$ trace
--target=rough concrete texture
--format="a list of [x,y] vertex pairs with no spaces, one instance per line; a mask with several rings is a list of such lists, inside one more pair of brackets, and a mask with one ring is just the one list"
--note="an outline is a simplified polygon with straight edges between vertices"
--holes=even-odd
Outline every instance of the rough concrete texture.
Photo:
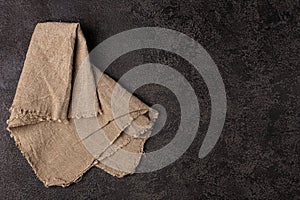
[[[141,1],[101,1],[97,0],[87,1],[78,0],[68,1],[8,1],[0,0],[0,40],[1,44],[0,55],[0,115],[0,199],[167,199],[300,199],[299,173],[300,165],[299,153],[300,89],[300,6],[298,0],[277,1],[273,0],[255,1]],[[210,154],[203,159],[198,159],[198,152],[208,126],[210,114],[210,99],[203,79],[190,64],[181,58],[171,53],[151,49],[132,52],[121,57],[113,63],[107,71],[113,78],[118,79],[127,71],[137,65],[148,62],[159,62],[175,68],[187,78],[197,93],[202,117],[199,130],[196,138],[186,153],[174,163],[159,171],[143,174],[137,174],[120,179],[111,176],[99,169],[92,169],[77,183],[67,188],[53,187],[46,189],[37,178],[7,132],[5,122],[9,115],[8,110],[12,102],[32,32],[36,24],[44,21],[57,21],[80,22],[87,39],[90,50],[105,39],[115,34],[129,29],[146,26],[158,26],[178,30],[193,38],[204,46],[216,63],[224,80],[228,101],[228,111],[224,129],[218,143]],[[149,104],[159,103],[165,106],[168,112],[167,122],[162,131],[147,142],[146,151],[159,149],[173,138],[180,120],[178,101],[168,89],[155,85],[148,85],[139,89],[135,94]]]

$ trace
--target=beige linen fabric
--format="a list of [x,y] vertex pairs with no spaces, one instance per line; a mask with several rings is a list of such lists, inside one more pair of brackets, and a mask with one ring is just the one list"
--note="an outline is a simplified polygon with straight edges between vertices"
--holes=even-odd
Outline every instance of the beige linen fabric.
[[[7,122],[9,131],[36,174],[46,187],[54,185],[67,186],[78,179],[89,169],[94,166],[98,167],[115,176],[121,177],[134,172],[141,158],[144,144],[149,136],[152,126],[158,114],[123,88],[111,78],[101,72],[90,64],[88,58],[88,52],[84,36],[78,23],[47,22],[37,24],[32,37],[26,57],[14,100],[10,110],[11,116]],[[114,116],[112,109],[112,95],[114,87],[120,95],[117,104],[121,111],[119,116]],[[122,111],[125,103],[123,96],[131,95],[128,112]]]

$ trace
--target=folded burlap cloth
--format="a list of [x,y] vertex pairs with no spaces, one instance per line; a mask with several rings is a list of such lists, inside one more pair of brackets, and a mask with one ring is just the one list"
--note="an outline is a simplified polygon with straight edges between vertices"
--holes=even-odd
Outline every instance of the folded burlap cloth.
[[78,179],[91,167],[96,166],[115,176],[120,177],[134,172],[141,158],[144,144],[149,135],[154,121],[157,117],[157,112],[150,108],[124,89],[112,79],[90,64],[88,57],[88,51],[84,36],[78,23],[64,23],[49,22],[37,24],[30,43],[23,69],[12,106],[10,110],[11,115],[8,121],[8,129],[15,140],[18,147],[26,158],[38,177],[46,187],[54,185],[67,186]]

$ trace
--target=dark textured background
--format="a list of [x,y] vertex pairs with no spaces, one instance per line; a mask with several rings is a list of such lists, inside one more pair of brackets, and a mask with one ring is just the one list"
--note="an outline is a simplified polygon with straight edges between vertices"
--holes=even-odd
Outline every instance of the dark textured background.
[[[300,138],[299,134],[300,110],[300,8],[299,1],[294,0],[288,1],[222,1],[218,0],[196,1],[92,1],[75,0],[71,1],[16,1],[0,0],[0,7],[0,93],[0,107],[1,111],[0,126],[0,199],[94,199],[98,198],[121,199],[161,199],[165,198],[182,199],[300,199],[299,168]],[[81,181],[67,188],[53,187],[46,189],[36,177],[7,132],[5,122],[9,115],[8,110],[12,102],[34,26],[41,21],[61,21],[80,22],[87,40],[90,50],[103,40],[115,34],[129,29],[146,26],[158,26],[178,30],[193,38],[205,47],[216,63],[224,80],[228,101],[228,111],[225,126],[220,139],[211,153],[204,159],[198,159],[198,151],[207,129],[210,115],[210,101],[207,89],[200,75],[183,59],[173,54],[156,50],[144,50],[132,52],[123,56],[114,62],[107,72],[115,79],[121,78],[122,74],[136,65],[148,62],[160,62],[173,67],[182,73],[189,81],[197,93],[200,106],[202,119],[197,137],[184,155],[173,164],[161,170],[145,174],[137,174],[120,179],[111,176],[99,169],[94,168],[84,175]],[[135,94],[149,104],[160,103],[166,106],[168,113],[167,124],[159,134],[149,140],[146,146],[147,151],[160,148],[171,140],[180,121],[178,104],[171,92],[165,88],[153,85],[148,85],[139,89]]]

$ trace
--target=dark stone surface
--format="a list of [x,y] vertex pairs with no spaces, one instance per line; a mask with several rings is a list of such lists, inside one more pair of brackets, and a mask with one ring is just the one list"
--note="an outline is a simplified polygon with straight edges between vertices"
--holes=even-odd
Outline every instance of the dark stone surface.
[[[299,155],[300,95],[300,10],[299,1],[293,0],[283,2],[274,0],[258,1],[135,1],[81,1],[77,0],[69,1],[10,1],[0,0],[0,40],[1,44],[0,55],[0,132],[0,199],[166,199],[300,199],[299,171],[300,167]],[[212,152],[204,159],[198,159],[198,152],[209,123],[210,111],[210,101],[207,89],[200,75],[183,59],[169,53],[156,50],[145,50],[133,52],[123,56],[113,63],[107,72],[116,79],[120,78],[122,74],[136,65],[148,62],[159,62],[174,67],[185,76],[196,91],[198,96],[202,119],[197,137],[184,155],[174,163],[165,168],[155,172],[144,174],[137,174],[120,179],[111,176],[99,169],[94,168],[84,175],[81,181],[67,188],[53,187],[46,189],[37,178],[7,132],[5,122],[9,115],[8,110],[12,102],[32,32],[38,21],[59,21],[80,22],[88,42],[90,50],[105,39],[115,34],[129,29],[146,26],[156,26],[174,29],[182,32],[193,38],[205,47],[216,63],[224,80],[228,101],[228,111],[225,126],[221,137]],[[157,149],[169,142],[177,129],[179,121],[177,100],[165,88],[149,84],[139,89],[136,95],[150,104],[160,103],[166,106],[169,114],[167,123],[162,131],[147,143],[146,150]]]

